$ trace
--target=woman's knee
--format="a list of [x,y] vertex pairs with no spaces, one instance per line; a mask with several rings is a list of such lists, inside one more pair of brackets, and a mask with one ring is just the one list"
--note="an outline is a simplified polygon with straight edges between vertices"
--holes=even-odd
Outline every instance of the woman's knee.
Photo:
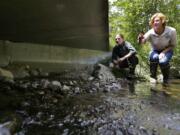
[[151,51],[149,55],[149,61],[152,62],[157,62],[158,64],[159,60],[159,54],[154,51]]
[[167,65],[169,63],[169,59],[166,57],[163,58],[159,60],[159,64],[163,66],[163,65]]
[[171,51],[168,52],[164,55],[166,56],[161,59],[159,59],[159,64],[164,65],[168,64],[171,59],[173,55],[173,52]]

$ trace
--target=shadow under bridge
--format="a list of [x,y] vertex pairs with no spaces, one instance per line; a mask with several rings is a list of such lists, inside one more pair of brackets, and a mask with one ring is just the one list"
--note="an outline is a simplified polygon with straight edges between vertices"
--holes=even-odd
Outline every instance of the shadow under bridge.
[[0,6],[0,14],[1,18],[0,25],[0,66],[7,66],[8,64],[19,63],[27,63],[31,65],[35,66],[45,67],[41,65],[45,65],[49,64],[53,65],[63,67],[62,65],[68,65],[91,64],[96,63],[98,59],[108,55],[107,52],[109,50],[108,29],[108,0],[72,0],[74,1],[66,0],[67,1],[61,0],[45,0],[16,0],[10,1],[2,0]]

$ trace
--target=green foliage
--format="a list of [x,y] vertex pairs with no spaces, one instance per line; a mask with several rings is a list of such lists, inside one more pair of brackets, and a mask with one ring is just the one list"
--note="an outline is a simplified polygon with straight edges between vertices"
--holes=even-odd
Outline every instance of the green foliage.
[[110,29],[110,46],[111,46],[115,45],[114,38],[117,33],[123,33],[125,36],[126,40],[130,41],[135,47],[138,51],[143,60],[146,59],[149,51],[148,45],[147,47],[143,47],[137,43],[137,38],[138,34],[142,31],[146,32],[150,29],[149,22],[150,17],[155,13],[157,12],[161,12],[165,14],[169,19],[168,25],[176,28],[177,32],[177,37],[178,41],[177,46],[175,49],[175,55],[179,55],[172,61],[180,64],[177,59],[180,55],[180,25],[180,4],[179,0],[117,0],[112,3],[112,2],[109,3],[110,7],[109,15],[109,19],[110,25],[109,23]]

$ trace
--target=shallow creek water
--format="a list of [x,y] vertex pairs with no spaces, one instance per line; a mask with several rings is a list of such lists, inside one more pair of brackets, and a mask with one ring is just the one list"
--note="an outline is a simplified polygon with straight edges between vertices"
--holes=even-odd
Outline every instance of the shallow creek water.
[[8,128],[11,133],[18,135],[69,135],[67,134],[74,135],[81,134],[88,135],[96,134],[105,135],[160,135],[180,135],[180,80],[172,80],[169,86],[165,87],[160,84],[152,87],[148,82],[130,82],[122,84],[122,88],[120,91],[108,92],[102,92],[83,94],[72,96],[62,96],[56,95],[51,97],[44,96],[43,92],[33,93],[29,89],[29,92],[17,91],[19,92],[9,91],[10,92],[1,91],[0,98],[0,118],[1,122],[0,127],[0,133],[4,132],[8,135],[5,129]]

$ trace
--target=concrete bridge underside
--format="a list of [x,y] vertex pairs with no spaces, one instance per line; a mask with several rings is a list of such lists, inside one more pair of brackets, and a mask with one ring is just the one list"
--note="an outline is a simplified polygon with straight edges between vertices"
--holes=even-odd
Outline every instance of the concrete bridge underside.
[[109,50],[108,31],[108,0],[40,0],[13,0],[9,1],[5,0],[1,0],[0,9],[0,17],[1,15],[0,24],[0,65],[5,66],[11,63],[32,62],[43,63],[50,63],[54,64],[67,63],[77,63],[86,64],[96,62],[98,56],[99,57],[104,56],[105,52]]

